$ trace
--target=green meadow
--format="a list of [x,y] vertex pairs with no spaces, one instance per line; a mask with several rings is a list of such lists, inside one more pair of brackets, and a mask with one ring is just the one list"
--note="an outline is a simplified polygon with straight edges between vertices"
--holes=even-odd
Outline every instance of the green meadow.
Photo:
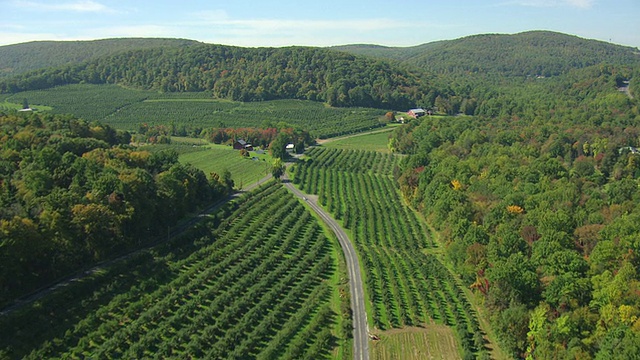
[[198,147],[198,151],[180,154],[179,159],[181,163],[189,163],[202,170],[207,174],[214,172],[220,174],[226,170],[230,170],[236,188],[241,189],[262,179],[270,173],[271,160],[269,154],[258,154],[255,152],[250,152],[250,156],[246,158],[241,157],[239,151],[235,150],[230,146],[220,145],[209,145],[202,147]]
[[390,153],[388,146],[390,131],[384,130],[386,131],[374,131],[370,133],[348,136],[329,141],[322,143],[323,146],[328,148],[345,149],[358,150],[373,151],[385,153]]

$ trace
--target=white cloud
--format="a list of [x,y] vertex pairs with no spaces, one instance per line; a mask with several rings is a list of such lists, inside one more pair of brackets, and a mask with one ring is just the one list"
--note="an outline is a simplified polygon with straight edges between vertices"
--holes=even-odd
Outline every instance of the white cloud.
[[130,26],[121,26],[97,28],[87,30],[88,37],[93,39],[98,38],[129,37],[175,37],[178,29],[169,26],[155,25],[134,25]]
[[566,2],[570,5],[581,8],[591,8],[593,5],[595,1],[593,0],[566,0]]
[[224,20],[228,20],[230,18],[228,14],[225,10],[217,9],[219,10],[207,10],[191,14],[193,17],[204,21],[213,22]]
[[[363,43],[380,43],[385,41],[392,45],[414,45],[424,40],[415,34],[446,28],[459,27],[455,22],[439,23],[428,21],[410,22],[389,18],[309,19],[286,18],[282,19],[266,18],[233,17],[224,10],[211,10],[188,13],[188,20],[184,20],[171,24],[179,33],[180,37],[191,38],[210,43],[229,44],[240,46],[286,46],[295,45],[324,46],[358,42]],[[398,33],[405,32],[400,41],[397,39]]]
[[[288,46],[293,45],[324,46],[356,42],[376,42],[380,42],[380,38],[395,30],[413,28],[415,24],[385,18],[367,19],[332,20],[298,19],[232,19],[225,11],[214,11],[190,15],[193,20],[174,25],[181,33],[181,37],[198,39],[209,43],[230,44],[240,46]],[[423,27],[430,27],[426,23]]]
[[[204,16],[197,16],[204,21],[196,26],[211,26],[222,27],[222,31],[236,32],[238,31],[243,32],[247,31],[265,35],[264,31],[273,31],[277,32],[286,31],[302,32],[325,31],[342,31],[365,32],[403,28],[408,28],[412,26],[406,22],[402,22],[383,18],[373,19],[326,20],[310,20],[264,19],[251,19],[235,20],[231,19],[224,13],[216,13],[215,14],[209,13]],[[195,23],[186,23],[186,27]]]
[[4,22],[6,23],[0,23],[0,29],[4,29],[12,31],[22,31],[27,29],[26,25],[13,23],[8,23]]
[[15,6],[33,11],[63,11],[86,12],[99,12],[103,13],[108,12],[114,12],[113,10],[102,4],[91,0],[83,0],[71,2],[66,2],[50,4],[48,3],[18,0],[13,2]]
[[34,41],[47,40],[64,40],[59,38],[55,34],[47,33],[30,33],[8,32],[0,32],[0,46],[15,44]]
[[594,4],[596,0],[517,0],[504,3],[500,5],[515,5],[533,7],[553,7],[568,6],[580,8],[587,9],[591,8]]

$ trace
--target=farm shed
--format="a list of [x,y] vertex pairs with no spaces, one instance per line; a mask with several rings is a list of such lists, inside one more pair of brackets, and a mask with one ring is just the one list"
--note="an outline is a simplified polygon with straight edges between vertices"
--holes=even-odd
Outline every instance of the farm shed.
[[294,151],[295,149],[295,145],[292,143],[290,143],[286,145],[285,150],[290,153]]
[[424,109],[420,108],[415,108],[417,109],[412,109],[407,112],[408,115],[414,118],[417,118],[426,115],[426,113]]
[[252,145],[248,143],[244,140],[242,139],[238,139],[238,140],[234,142],[233,147],[235,150],[239,150],[244,149],[248,151],[252,151],[254,150]]

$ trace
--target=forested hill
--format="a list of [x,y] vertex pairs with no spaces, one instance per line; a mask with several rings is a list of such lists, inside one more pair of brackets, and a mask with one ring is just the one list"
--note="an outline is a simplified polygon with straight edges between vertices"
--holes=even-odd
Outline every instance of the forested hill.
[[199,45],[189,47],[134,50],[104,57],[80,64],[54,69],[43,69],[0,82],[0,91],[12,93],[82,82],[96,84],[110,83],[165,92],[190,92],[211,91],[214,97],[245,101],[256,101],[288,98],[324,101],[333,106],[359,106],[392,109],[405,109],[415,105],[419,98],[426,95],[436,98],[439,90],[428,83],[429,79],[420,72],[414,72],[382,60],[376,60],[322,48],[293,47],[281,48],[246,48],[216,45]]
[[401,61],[407,61],[417,56],[419,56],[432,49],[437,48],[445,41],[437,41],[409,47],[392,47],[370,44],[354,44],[329,47],[332,49],[357,55]]
[[168,46],[143,49],[139,48],[112,53],[89,60],[52,68],[42,68],[10,78],[0,79],[0,93],[14,93],[76,83],[111,84],[163,92],[210,92],[214,98],[242,101],[258,101],[280,99],[298,99],[320,101],[333,106],[357,106],[401,110],[416,106],[435,109],[440,113],[509,117],[516,117],[530,120],[575,110],[577,102],[581,104],[582,117],[618,115],[637,104],[637,95],[634,100],[616,90],[630,80],[630,95],[640,93],[640,50],[554,32],[533,31],[512,35],[476,35],[455,40],[430,43],[408,48],[391,48],[373,45],[355,45],[333,48],[291,47],[279,48],[247,48],[184,42],[184,46]]
[[617,65],[640,64],[640,53],[637,49],[550,31],[531,31],[512,35],[502,34],[494,34],[476,35],[448,41],[442,41],[411,47],[384,47],[368,45],[349,45],[333,48],[355,54],[398,60],[436,74],[467,73],[487,73],[491,75],[501,74],[508,76],[556,76],[574,69],[587,67],[602,63]]
[[108,39],[89,41],[38,41],[12,45],[0,46],[0,78],[10,77],[30,71],[44,68],[57,67],[69,64],[73,64],[124,51],[135,49],[142,49],[164,47],[180,47],[201,44],[194,40],[177,39],[147,38],[122,38],[120,39]]

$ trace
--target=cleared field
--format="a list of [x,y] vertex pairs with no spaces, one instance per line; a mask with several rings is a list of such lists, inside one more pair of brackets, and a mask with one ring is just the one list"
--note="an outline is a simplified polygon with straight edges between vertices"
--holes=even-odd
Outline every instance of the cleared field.
[[388,139],[391,129],[388,131],[375,132],[368,134],[350,136],[335,140],[336,141],[328,141],[322,144],[322,146],[329,148],[373,151],[385,153],[390,153],[388,146]]
[[[268,155],[259,155],[252,151],[249,158],[242,158],[237,151],[228,146],[211,145],[204,147],[198,147],[196,151],[181,154],[178,160],[182,163],[189,163],[202,170],[207,174],[214,172],[220,174],[225,170],[230,170],[236,188],[240,189],[261,179],[270,173],[270,169],[271,161]],[[252,157],[257,157],[259,160],[253,160]]]
[[173,144],[188,145],[208,145],[209,143],[205,139],[199,138],[184,137],[172,136],[171,139],[171,143]]
[[[0,110],[19,110],[23,108],[23,104],[19,104],[11,102],[9,102],[5,100],[6,101],[0,102]],[[31,105],[32,108],[36,111],[48,111],[52,110],[52,108],[48,106],[36,105]],[[0,100],[2,100],[1,97]]]
[[368,108],[334,108],[318,102],[298,100],[278,100],[246,103],[213,98],[209,92],[187,93],[163,93],[125,88],[117,85],[104,85],[76,84],[35,91],[28,91],[10,95],[6,99],[6,103],[21,104],[26,97],[30,103],[51,106],[54,113],[68,113],[89,121],[100,121],[119,129],[136,131],[143,122],[150,125],[178,125],[190,128],[235,127],[258,127],[267,124],[275,125],[282,122],[308,130],[312,135],[323,138],[366,131],[383,126],[380,121],[385,114],[384,110]]
[[440,325],[429,325],[425,328],[413,328],[396,329],[375,334],[381,339],[372,343],[370,356],[372,360],[392,360],[433,359],[452,360],[461,359],[459,354],[457,342],[451,328]]

